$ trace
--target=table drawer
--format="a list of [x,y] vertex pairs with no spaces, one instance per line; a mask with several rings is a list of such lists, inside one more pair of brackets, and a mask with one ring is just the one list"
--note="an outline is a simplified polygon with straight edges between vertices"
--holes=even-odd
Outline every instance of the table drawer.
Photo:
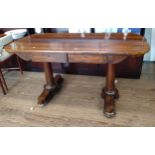
[[68,58],[69,62],[74,63],[88,63],[99,64],[103,64],[107,63],[107,56],[106,55],[102,55],[90,54],[68,54]]
[[67,61],[67,55],[64,53],[59,54],[61,53],[36,53],[38,54],[32,53],[31,56],[31,60],[37,62],[51,62],[66,63]]

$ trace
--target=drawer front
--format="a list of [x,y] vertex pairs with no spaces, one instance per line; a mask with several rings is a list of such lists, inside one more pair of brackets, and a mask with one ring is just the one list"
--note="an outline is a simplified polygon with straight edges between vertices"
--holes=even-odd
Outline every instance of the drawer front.
[[84,55],[86,54],[68,54],[68,58],[69,62],[74,63],[88,63],[99,64],[103,64],[107,63],[107,56],[105,55],[88,54]]
[[64,54],[60,53],[62,54],[56,53],[36,53],[38,54],[32,53],[31,56],[31,60],[35,62],[51,62],[66,63],[67,61],[67,55],[63,53]]

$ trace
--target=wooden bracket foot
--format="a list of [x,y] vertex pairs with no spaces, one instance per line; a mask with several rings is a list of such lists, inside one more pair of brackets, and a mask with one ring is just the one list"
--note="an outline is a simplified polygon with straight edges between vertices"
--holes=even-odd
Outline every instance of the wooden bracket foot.
[[43,92],[41,94],[38,98],[38,104],[41,105],[46,105],[57,92],[58,94],[58,92],[61,88],[62,87],[63,79],[61,76],[62,75],[56,75],[54,78],[55,84],[51,86],[52,85],[45,85],[44,88]]

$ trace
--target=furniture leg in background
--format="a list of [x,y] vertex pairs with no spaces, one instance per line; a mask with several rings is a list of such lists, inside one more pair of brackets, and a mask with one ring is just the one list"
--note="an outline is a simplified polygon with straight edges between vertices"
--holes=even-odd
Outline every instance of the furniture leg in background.
[[22,66],[20,62],[20,58],[16,55],[17,62],[19,67],[19,69],[21,73],[22,75],[23,73],[23,71]]
[[0,83],[2,90],[2,91],[5,96],[7,91],[8,91],[8,87],[7,86],[4,78],[3,75],[1,68],[0,69]]
[[3,94],[6,95],[6,94],[8,90],[8,89],[5,79],[3,75],[2,69],[1,69],[3,66],[4,65],[8,63],[9,63],[10,59],[11,60],[15,55],[17,60],[18,66],[19,67],[11,68],[7,68],[8,72],[10,70],[15,70],[19,69],[22,75],[23,73],[23,72],[19,57],[16,55],[10,54],[4,51],[2,57],[1,55],[0,64],[0,85],[2,89]]

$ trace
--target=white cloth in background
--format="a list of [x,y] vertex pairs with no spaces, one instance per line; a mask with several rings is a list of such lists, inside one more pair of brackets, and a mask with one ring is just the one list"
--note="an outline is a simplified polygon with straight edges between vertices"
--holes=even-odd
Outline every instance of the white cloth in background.
[[7,35],[0,38],[0,46],[3,46],[11,42],[12,41],[13,41],[12,35],[10,34],[11,35]]
[[0,57],[0,62],[2,62],[8,58],[12,55],[12,53],[8,53],[5,49],[2,49]]
[[6,51],[3,49],[4,45],[5,45],[11,42],[12,41],[13,41],[12,35],[7,35],[0,38],[0,61],[4,60],[5,58],[9,57],[10,54]]

